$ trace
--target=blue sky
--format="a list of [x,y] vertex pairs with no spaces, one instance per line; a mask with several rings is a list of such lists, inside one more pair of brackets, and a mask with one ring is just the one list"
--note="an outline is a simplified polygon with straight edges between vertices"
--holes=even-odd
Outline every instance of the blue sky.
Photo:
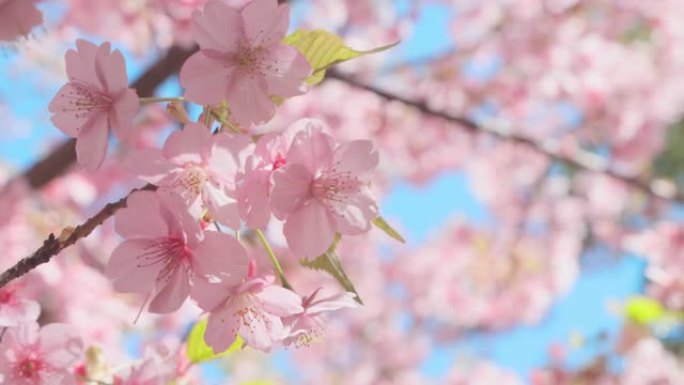
[[[537,327],[523,327],[492,335],[474,335],[454,346],[438,347],[422,366],[429,375],[438,376],[445,373],[462,354],[475,355],[491,358],[501,365],[512,369],[525,376],[531,368],[545,364],[548,345],[555,342],[567,343],[573,334],[591,336],[603,331],[616,332],[621,320],[607,311],[607,304],[621,301],[643,289],[643,264],[636,256],[626,256],[606,265],[583,272],[582,277],[568,294],[555,305],[550,315]],[[477,223],[486,223],[490,215],[471,193],[467,178],[460,172],[449,172],[441,175],[431,182],[419,187],[398,181],[382,203],[383,216],[401,221],[411,247],[425,241],[455,214]],[[27,126],[31,128],[30,132],[8,134],[0,131],[0,160],[22,169],[34,160],[47,140],[53,140],[64,137],[48,122],[47,105],[56,89],[47,89],[28,78],[17,79],[8,75],[8,65],[13,59],[12,53],[0,56],[0,100],[8,105]],[[433,56],[453,48],[449,38],[448,24],[453,11],[443,6],[427,5],[422,11],[420,20],[411,37],[401,43],[396,56],[398,60],[409,60]],[[573,351],[570,362],[579,365],[593,355],[596,349],[586,348]],[[132,66],[131,75],[139,73],[141,66]],[[405,9],[409,0],[397,1]],[[593,254],[601,254],[600,249]]]

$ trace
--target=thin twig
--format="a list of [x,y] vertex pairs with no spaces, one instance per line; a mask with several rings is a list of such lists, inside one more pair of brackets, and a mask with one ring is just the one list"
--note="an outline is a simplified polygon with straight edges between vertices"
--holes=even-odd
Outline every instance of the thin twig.
[[573,150],[572,154],[568,154],[557,141],[550,141],[538,142],[533,139],[513,133],[510,129],[494,121],[481,123],[465,117],[450,114],[432,109],[424,102],[410,99],[381,89],[377,87],[360,81],[353,77],[331,70],[327,76],[348,84],[356,88],[362,89],[373,93],[388,101],[397,101],[414,108],[423,114],[443,119],[450,122],[455,123],[472,132],[484,132],[504,140],[515,142],[547,156],[553,160],[567,164],[580,169],[600,173],[622,182],[652,197],[658,198],[679,203],[684,203],[684,195],[671,184],[664,180],[643,180],[623,174],[613,169],[607,160],[595,154],[578,148]]
[[285,275],[283,270],[279,263],[278,259],[270,246],[264,234],[260,229],[256,229],[256,234],[262,244],[272,263],[281,281],[283,287],[288,289],[293,290]]
[[112,216],[120,209],[126,206],[126,200],[133,192],[141,190],[155,190],[157,187],[149,184],[142,188],[133,190],[125,197],[115,202],[107,204],[96,214],[82,224],[73,229],[67,228],[62,230],[62,234],[58,237],[51,233],[40,248],[31,255],[24,258],[5,271],[0,276],[0,289],[11,281],[26,274],[40,265],[49,261],[54,256],[75,243],[80,239],[86,237],[99,226]]

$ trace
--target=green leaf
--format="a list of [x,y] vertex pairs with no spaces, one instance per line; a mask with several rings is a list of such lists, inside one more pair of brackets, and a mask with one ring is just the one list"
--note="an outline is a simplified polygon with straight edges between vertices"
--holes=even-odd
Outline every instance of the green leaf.
[[201,319],[193,327],[188,337],[186,351],[188,357],[192,363],[198,363],[211,360],[229,355],[239,349],[243,343],[242,339],[238,336],[232,344],[226,351],[216,354],[211,347],[206,344],[204,340],[204,336],[207,326],[207,319]]
[[638,324],[647,325],[659,320],[665,315],[666,311],[662,304],[655,300],[647,297],[640,296],[636,296],[627,300],[625,307],[625,316]]
[[391,44],[365,51],[356,50],[346,46],[341,38],[333,33],[323,30],[311,30],[299,29],[286,37],[283,42],[296,48],[303,54],[312,67],[313,72],[306,82],[310,85],[314,85],[322,81],[325,75],[326,70],[335,65],[364,55],[381,52],[391,48],[397,45],[399,41]]
[[372,220],[373,224],[394,239],[402,243],[405,243],[405,239],[399,234],[399,232],[392,228],[386,221],[383,217],[379,216]]
[[335,251],[338,241],[339,243],[340,236],[338,235],[333,244],[324,254],[318,257],[313,260],[303,259],[300,262],[301,265],[314,270],[325,271],[337,280],[346,291],[354,293],[356,302],[363,305],[363,303],[353,284],[343,269],[341,262]]

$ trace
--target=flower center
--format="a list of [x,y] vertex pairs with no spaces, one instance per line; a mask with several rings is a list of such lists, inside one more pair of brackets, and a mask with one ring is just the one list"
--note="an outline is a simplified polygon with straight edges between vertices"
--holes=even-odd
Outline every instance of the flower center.
[[3,290],[0,290],[0,304],[6,304],[10,303],[13,299],[14,295],[13,291],[5,289],[1,289]]
[[157,277],[157,281],[169,281],[177,270],[188,263],[192,257],[192,253],[185,243],[181,239],[173,238],[160,238],[152,242],[144,248],[144,252],[136,257],[138,262],[137,267],[146,267],[161,263],[163,265]]
[[173,186],[181,190],[180,195],[186,198],[191,198],[200,195],[203,185],[207,179],[207,176],[205,172],[201,167],[193,166],[185,169],[178,178],[174,181]]
[[27,378],[32,378],[38,374],[42,367],[42,363],[40,360],[33,358],[27,358],[19,364],[18,372],[20,377]]
[[283,155],[279,153],[274,161],[272,166],[272,170],[274,171],[282,167],[287,164],[287,160],[286,159]]
[[100,91],[88,85],[71,81],[69,91],[63,94],[62,97],[66,98],[68,106],[63,109],[63,112],[73,112],[75,118],[86,118],[97,112],[108,112],[111,108],[113,102],[111,96]]

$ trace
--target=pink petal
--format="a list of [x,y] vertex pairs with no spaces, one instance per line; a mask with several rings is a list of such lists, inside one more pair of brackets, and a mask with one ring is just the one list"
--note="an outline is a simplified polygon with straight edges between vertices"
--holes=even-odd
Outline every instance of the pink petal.
[[242,245],[233,237],[227,234],[211,231],[205,232],[203,241],[193,250],[193,268],[199,275],[212,275],[220,278],[228,285],[238,284],[247,275],[247,264],[248,260],[246,251]]
[[350,292],[345,292],[315,301],[311,306],[306,309],[306,313],[310,315],[337,310],[343,308],[354,308],[359,306],[355,299],[356,295]]
[[285,97],[290,97],[300,95],[307,91],[307,87],[304,81],[311,73],[311,66],[303,55],[293,47],[285,45],[281,45],[272,48],[270,55],[277,56],[276,61],[281,66],[276,66],[277,73],[271,74],[274,76],[269,76],[267,80],[270,94]]
[[79,130],[88,120],[90,116],[78,111],[72,103],[72,98],[70,95],[76,92],[71,84],[69,83],[62,86],[48,106],[48,110],[54,114],[51,119],[54,125],[67,135],[71,137],[77,137]]
[[244,181],[242,186],[239,191],[239,195],[238,206],[241,217],[245,220],[247,227],[254,229],[259,228],[265,228],[269,222],[271,213],[268,192],[270,185],[270,171],[251,171]]
[[150,191],[137,191],[127,198],[127,207],[118,211],[115,217],[115,229],[118,234],[127,239],[153,239],[166,237],[169,233],[169,229],[167,219],[162,216],[158,195]]
[[190,294],[190,284],[187,270],[181,264],[175,271],[171,273],[170,281],[160,289],[158,287],[158,292],[150,303],[148,310],[153,313],[163,314],[172,312],[178,310]]
[[146,294],[154,287],[156,278],[159,272],[163,267],[163,263],[148,263],[143,257],[149,253],[150,247],[155,241],[151,240],[133,240],[124,242],[115,248],[106,266],[105,274],[113,281],[113,285],[116,291],[122,292]]
[[110,51],[110,45],[106,43],[100,46],[96,55],[95,62],[96,73],[103,86],[104,89],[110,93],[114,94],[128,88],[128,81],[124,57],[119,50]]
[[272,285],[263,288],[260,292],[255,295],[261,308],[272,314],[280,317],[284,317],[300,313],[304,310],[301,304],[301,298],[296,293],[278,286]]
[[300,164],[307,168],[313,176],[320,170],[326,167],[332,163],[335,145],[332,137],[322,132],[325,126],[321,121],[314,119],[304,119],[295,123],[304,127],[294,138],[287,156],[287,160],[289,164]]
[[343,172],[349,172],[356,176],[360,176],[372,170],[377,167],[379,160],[379,155],[372,142],[368,140],[355,140],[340,146],[335,153],[335,157],[338,162],[337,167],[338,171]]
[[208,346],[210,346],[215,353],[219,353],[228,349],[235,339],[238,326],[237,318],[233,314],[235,309],[230,306],[226,306],[210,313],[207,326],[205,333],[204,339]]
[[193,13],[192,29],[195,40],[202,49],[213,49],[218,51],[229,52],[237,51],[239,43],[243,33],[242,30],[243,21],[238,11],[229,6],[222,1],[209,1],[205,5],[202,11]]
[[157,185],[167,175],[178,167],[162,156],[162,151],[155,149],[143,149],[134,151],[127,156],[125,165],[129,171],[141,179],[149,183]]
[[336,208],[333,211],[337,214],[335,217],[338,231],[343,234],[352,235],[357,235],[369,231],[371,227],[371,220],[378,216],[378,208],[368,188],[364,187],[362,192],[347,197],[344,202],[331,201],[330,204]]
[[206,312],[213,312],[228,299],[232,297],[234,286],[222,281],[214,282],[210,282],[209,279],[203,279],[200,277],[194,277],[193,279],[191,293],[192,299],[196,301],[198,306]]
[[208,128],[203,125],[196,123],[190,123],[184,126],[182,130],[173,132],[164,144],[163,155],[174,163],[180,165],[186,163],[202,164],[204,158],[204,154],[208,154],[211,148],[211,134]]
[[69,49],[65,55],[66,71],[69,81],[79,81],[94,86],[100,84],[98,77],[97,77],[94,64],[96,55],[98,51],[98,46],[88,41],[81,39],[76,41],[77,50]]
[[288,217],[285,223],[283,231],[288,243],[289,248],[297,258],[315,258],[325,253],[332,243],[336,232],[331,219],[328,214],[326,209],[321,203],[316,200],[310,200],[308,204]]
[[42,13],[37,9],[35,4],[38,0],[8,0],[10,1],[0,2],[2,9],[0,13],[0,41],[13,41],[19,37],[28,35],[33,27],[42,24],[43,20]]
[[312,174],[304,166],[297,164],[289,164],[273,172],[273,186],[271,194],[271,203],[274,213],[280,218],[284,218],[300,208],[304,204],[312,198],[311,192]]
[[138,111],[140,106],[140,101],[134,89],[126,89],[123,92],[113,105],[109,115],[110,120],[110,124],[115,135],[120,141],[126,141],[130,139],[130,136],[133,131],[133,120]]
[[244,7],[241,13],[244,21],[244,28],[246,36],[251,47],[269,47],[279,43],[284,38],[289,26],[289,7],[285,5],[278,6],[277,0],[253,0]]
[[103,162],[107,152],[108,138],[108,129],[106,116],[101,114],[92,117],[90,121],[83,126],[78,133],[76,144],[76,151],[78,163],[91,171],[97,170]]
[[244,127],[250,127],[251,124],[257,124],[265,122],[272,117],[275,112],[275,106],[269,97],[267,84],[264,78],[259,77],[253,78],[240,73],[236,72],[232,78],[228,95],[226,99],[228,103],[232,116],[237,123]]
[[255,349],[260,350],[265,352],[269,351],[272,346],[274,341],[283,339],[286,335],[281,319],[270,314],[250,309],[254,315],[252,321],[248,324],[238,323],[238,334],[242,337],[246,344]]
[[232,77],[234,72],[233,67],[226,64],[226,60],[215,56],[210,57],[209,53],[205,49],[192,55],[183,65],[180,72],[180,82],[185,91],[185,97],[189,100],[198,104],[205,105],[215,105],[220,103],[225,100],[229,82]]

